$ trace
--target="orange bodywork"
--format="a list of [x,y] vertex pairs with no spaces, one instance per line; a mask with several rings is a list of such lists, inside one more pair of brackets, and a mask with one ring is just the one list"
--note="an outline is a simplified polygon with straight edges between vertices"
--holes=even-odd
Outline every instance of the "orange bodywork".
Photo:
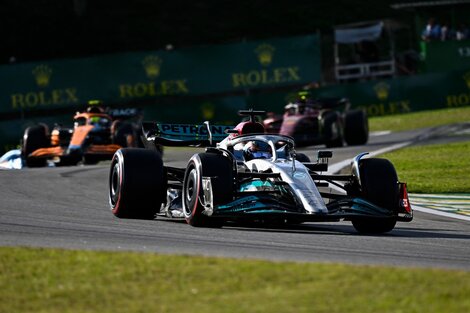
[[108,145],[90,145],[86,151],[86,154],[114,154],[118,149],[123,148],[119,145],[114,144],[110,144]]
[[75,127],[70,143],[70,145],[71,145],[81,146],[88,134],[94,127],[93,125],[82,125],[84,126],[79,126]]
[[[58,146],[57,147],[41,148],[36,150],[29,155],[29,157],[44,158],[48,158],[59,157],[64,155],[66,150],[62,147]],[[88,154],[109,154],[111,155],[118,150],[122,148],[120,145],[111,144],[107,145],[93,145],[89,146],[85,153]]]
[[[90,123],[92,117],[93,118],[111,119],[109,115],[101,113],[93,113],[86,112],[82,113],[77,113],[74,117],[75,121],[86,119],[86,124],[75,126],[73,132],[71,140],[70,138],[69,146],[75,146],[79,147],[82,146],[89,133],[95,126]],[[53,132],[51,135],[51,143],[52,147],[40,148],[32,152],[28,157],[31,158],[54,158],[63,156],[67,154],[67,147],[59,146],[59,134]],[[118,149],[123,148],[119,145],[115,144],[91,144],[82,151],[83,154],[106,155],[113,155]]]
[[[54,147],[42,148],[36,150],[29,155],[29,157],[48,158],[59,157],[64,155],[66,150],[63,147],[58,146]],[[91,145],[86,149],[85,154],[97,154],[101,155],[106,154],[114,154],[118,149],[123,148],[119,145],[113,144],[106,145]]]
[[31,153],[28,157],[33,157],[50,158],[63,155],[64,151],[64,148],[59,146],[57,146],[55,147],[41,148],[36,150]]

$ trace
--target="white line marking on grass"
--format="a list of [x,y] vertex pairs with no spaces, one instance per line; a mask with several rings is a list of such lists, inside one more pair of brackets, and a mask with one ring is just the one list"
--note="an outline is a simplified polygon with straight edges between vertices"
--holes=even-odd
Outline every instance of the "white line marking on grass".
[[[453,218],[468,221],[470,221],[470,217],[464,216],[458,214],[450,213],[432,209],[425,208],[418,206],[412,204],[412,209],[417,211]],[[405,147],[412,144],[414,141],[408,141],[403,143],[397,144],[370,152],[366,157],[373,157],[385,153]],[[339,172],[345,167],[350,165],[353,159],[349,159],[330,165],[328,169],[328,174],[334,174]]]
[[[365,157],[372,157],[388,152],[402,148],[411,144],[412,142],[413,141],[408,141],[403,143],[397,144],[387,147],[375,151],[369,152],[369,154]],[[343,168],[350,165],[353,160],[354,159],[349,159],[330,165],[329,165],[327,173],[332,174],[340,172]]]
[[470,221],[470,216],[465,216],[453,213],[445,212],[438,210],[431,209],[418,206],[414,205],[411,203],[412,208],[414,211],[418,211],[431,214],[447,217],[457,219],[468,221]]
[[421,199],[436,199],[436,201],[440,199],[445,199],[443,200],[451,199],[464,200],[462,201],[469,200],[470,200],[470,195],[466,194],[459,195],[453,194],[419,194],[415,193],[417,194],[411,194],[408,196]]

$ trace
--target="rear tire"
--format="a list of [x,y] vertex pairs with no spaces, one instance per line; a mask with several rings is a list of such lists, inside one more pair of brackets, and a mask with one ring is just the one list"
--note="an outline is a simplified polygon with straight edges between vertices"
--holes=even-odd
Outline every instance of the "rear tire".
[[23,138],[23,142],[21,151],[26,163],[27,167],[41,167],[46,166],[47,160],[43,158],[34,158],[29,157],[30,154],[38,149],[48,147],[50,146],[50,141],[48,134],[48,127],[44,124],[38,124],[40,125],[31,126],[26,129]]
[[202,203],[203,197],[202,177],[213,177],[212,183],[213,203],[215,205],[227,203],[233,200],[233,170],[231,161],[226,157],[222,155],[211,153],[201,153],[193,156],[190,160],[185,171],[182,196],[183,198],[183,213],[188,224],[198,227],[218,227],[222,226],[221,221],[203,214],[204,208]]
[[124,148],[118,150],[114,155],[111,164],[109,179],[109,199],[112,213],[119,218],[128,218],[153,219],[160,209],[161,205],[166,200],[166,181],[164,171],[163,162],[158,152],[146,149],[132,148]]
[[369,135],[369,130],[367,114],[362,110],[354,110],[346,113],[345,119],[344,132],[344,136],[345,140],[348,145],[362,145],[367,143]]
[[341,121],[338,113],[331,111],[325,114],[324,119],[324,126],[323,133],[326,141],[324,145],[328,148],[332,148],[341,147],[344,145],[343,140],[343,130]]
[[362,197],[366,200],[378,206],[389,210],[391,218],[362,218],[352,220],[352,224],[358,232],[376,234],[389,232],[395,227],[397,219],[396,216],[399,203],[399,192],[398,177],[394,167],[390,161],[385,159],[372,158],[366,159],[360,161],[359,170],[361,179],[362,191]]
[[138,147],[138,139],[136,131],[130,123],[118,121],[115,121],[112,126],[113,133],[112,135],[113,139],[113,143],[121,146],[122,147]]

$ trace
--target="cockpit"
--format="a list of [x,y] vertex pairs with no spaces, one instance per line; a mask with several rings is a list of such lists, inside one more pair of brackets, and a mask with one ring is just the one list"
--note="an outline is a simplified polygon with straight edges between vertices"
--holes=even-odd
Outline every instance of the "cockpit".
[[277,135],[269,135],[261,134],[259,135],[251,135],[239,136],[231,140],[227,145],[227,150],[233,153],[236,159],[240,161],[248,161],[256,159],[265,159],[274,161],[278,159],[290,159],[291,155],[294,150],[294,143],[292,137]]

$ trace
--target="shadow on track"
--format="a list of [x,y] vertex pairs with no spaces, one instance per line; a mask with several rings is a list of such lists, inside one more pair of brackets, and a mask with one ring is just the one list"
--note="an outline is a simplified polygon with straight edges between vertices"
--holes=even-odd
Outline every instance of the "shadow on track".
[[[342,224],[334,224],[308,223],[295,225],[289,224],[281,224],[277,225],[258,223],[245,223],[225,222],[221,228],[208,228],[213,230],[220,229],[228,229],[236,231],[245,231],[265,233],[307,234],[338,235],[352,235],[372,237],[390,237],[429,238],[456,239],[466,239],[470,240],[470,235],[456,234],[450,232],[455,232],[454,230],[444,229],[426,229],[397,227],[389,233],[381,234],[361,234],[356,231],[352,225]],[[183,224],[186,222],[182,219],[158,218],[154,222],[162,222]],[[205,228],[196,228],[200,230]]]

